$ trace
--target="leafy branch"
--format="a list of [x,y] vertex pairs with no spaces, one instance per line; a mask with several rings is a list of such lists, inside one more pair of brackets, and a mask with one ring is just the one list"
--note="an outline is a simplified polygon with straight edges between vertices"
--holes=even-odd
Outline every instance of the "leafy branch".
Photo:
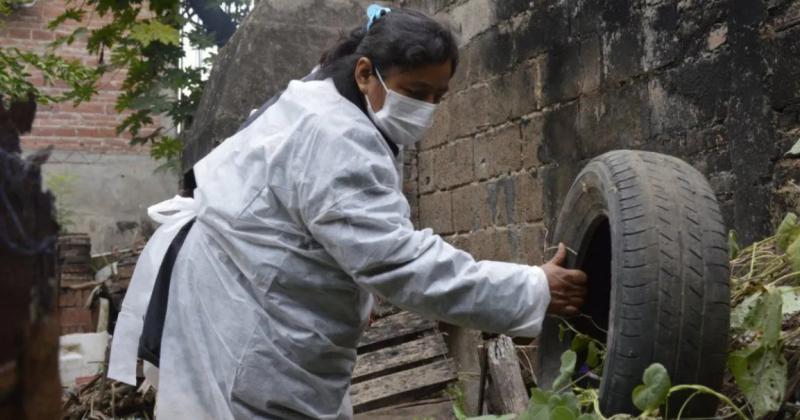
[[[44,53],[35,53],[14,48],[0,48],[0,90],[7,101],[35,96],[40,103],[49,103],[70,101],[75,105],[91,99],[97,92],[100,78],[123,75],[122,92],[117,98],[115,110],[126,116],[117,128],[117,134],[129,133],[131,145],[149,144],[152,156],[173,166],[182,149],[175,136],[176,130],[190,126],[204,87],[207,63],[196,66],[182,65],[185,44],[199,50],[222,46],[229,39],[236,27],[249,12],[251,3],[245,0],[156,0],[144,3],[112,0],[68,0],[64,12],[49,23],[48,28],[54,32],[69,23],[73,29],[57,38]],[[58,52],[61,47],[85,42],[86,50],[97,59],[94,66],[63,58]],[[0,15],[13,13],[13,3],[20,0],[0,0]],[[68,89],[47,89],[33,81],[38,74],[43,78],[45,87],[50,87],[61,81]],[[91,25],[92,16],[87,17],[87,11],[102,18],[104,23],[98,27]]]

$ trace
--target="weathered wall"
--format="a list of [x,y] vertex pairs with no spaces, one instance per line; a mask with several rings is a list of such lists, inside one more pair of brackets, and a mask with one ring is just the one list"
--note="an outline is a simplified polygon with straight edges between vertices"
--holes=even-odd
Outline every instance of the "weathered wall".
[[[116,112],[114,105],[124,79],[124,73],[116,73],[103,79],[98,87],[98,94],[90,101],[75,107],[70,104],[58,104],[39,107],[32,132],[22,137],[22,149],[25,154],[52,145],[55,150],[49,163],[42,168],[46,183],[55,175],[68,191],[56,193],[60,206],[63,202],[73,214],[70,230],[90,233],[94,252],[106,252],[115,247],[126,248],[132,245],[132,240],[150,229],[145,207],[175,195],[178,189],[177,175],[153,172],[158,165],[150,156],[147,147],[130,147],[127,136],[116,135],[115,128],[128,114]],[[33,51],[43,51],[57,35],[68,34],[78,26],[75,22],[67,22],[56,32],[47,29],[47,24],[66,9],[66,0],[39,0],[34,7],[15,10],[10,16],[0,18],[0,46],[22,48]],[[83,39],[70,46],[64,46],[59,49],[60,54],[92,64],[98,59],[87,54]],[[49,93],[55,93],[64,86],[44,87]],[[90,27],[100,25],[103,21],[95,16]],[[44,81],[34,76],[33,83],[42,86]]]
[[800,91],[800,1],[781,0],[648,1],[620,0],[601,2],[577,0],[546,1],[420,0],[406,3],[448,19],[461,34],[463,60],[439,112],[436,126],[421,144],[416,159],[410,159],[409,191],[417,201],[419,226],[432,228],[450,241],[479,257],[540,264],[547,228],[552,229],[563,198],[572,181],[587,160],[609,150],[627,148],[652,150],[680,156],[708,175],[722,205],[726,221],[747,242],[770,232],[770,203],[774,203],[773,214],[781,214],[787,200],[775,200],[774,187],[792,177],[791,169],[774,178],[776,162],[798,137]]
[[175,195],[178,190],[177,177],[171,173],[157,170],[159,163],[148,156],[114,153],[95,153],[60,150],[56,149],[42,171],[46,186],[55,190],[59,206],[63,206],[71,213],[69,231],[87,233],[91,236],[92,253],[110,252],[115,248],[130,248],[153,232],[155,225],[147,215],[147,207]]

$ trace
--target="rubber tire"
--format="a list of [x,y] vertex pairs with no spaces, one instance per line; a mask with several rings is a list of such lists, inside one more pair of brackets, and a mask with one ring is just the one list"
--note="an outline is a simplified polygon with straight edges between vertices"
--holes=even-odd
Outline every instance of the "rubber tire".
[[[563,242],[578,253],[569,260],[570,266],[584,268],[589,275],[589,295],[582,311],[607,324],[605,365],[599,386],[601,411],[606,415],[638,412],[632,402],[632,389],[642,382],[642,374],[651,363],[659,362],[667,368],[673,384],[701,384],[716,389],[721,385],[727,354],[730,308],[729,267],[726,232],[716,198],[704,176],[681,159],[650,152],[621,150],[607,153],[594,159],[580,172],[565,198],[554,235],[555,243]],[[545,323],[539,344],[540,386],[549,387],[557,374],[561,355],[570,340],[559,340],[558,320],[548,318]],[[714,398],[693,398],[684,416],[713,416],[717,403]],[[675,415],[686,394],[670,400],[670,415]]]

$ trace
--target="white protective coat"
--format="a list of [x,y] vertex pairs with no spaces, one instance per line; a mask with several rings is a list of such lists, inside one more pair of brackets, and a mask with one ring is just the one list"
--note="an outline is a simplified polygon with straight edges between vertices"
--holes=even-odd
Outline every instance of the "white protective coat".
[[348,394],[358,339],[368,319],[373,294],[426,317],[481,330],[520,336],[538,335],[550,297],[545,275],[539,267],[489,261],[476,262],[470,255],[453,247],[429,229],[414,230],[393,154],[380,133],[362,111],[338,93],[332,81],[291,82],[278,101],[249,126],[227,140],[195,166],[197,221],[188,235],[174,267],[162,347],[157,413],[161,419],[346,419],[353,416]]

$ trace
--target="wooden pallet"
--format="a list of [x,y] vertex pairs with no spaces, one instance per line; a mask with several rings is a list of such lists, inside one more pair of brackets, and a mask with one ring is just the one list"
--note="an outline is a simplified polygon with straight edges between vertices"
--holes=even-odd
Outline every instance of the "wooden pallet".
[[365,333],[359,343],[357,364],[354,370],[351,391],[354,413],[361,413],[434,397],[457,379],[454,361],[447,358],[447,348],[442,334],[437,332],[435,323],[410,312],[400,312],[377,320]]

